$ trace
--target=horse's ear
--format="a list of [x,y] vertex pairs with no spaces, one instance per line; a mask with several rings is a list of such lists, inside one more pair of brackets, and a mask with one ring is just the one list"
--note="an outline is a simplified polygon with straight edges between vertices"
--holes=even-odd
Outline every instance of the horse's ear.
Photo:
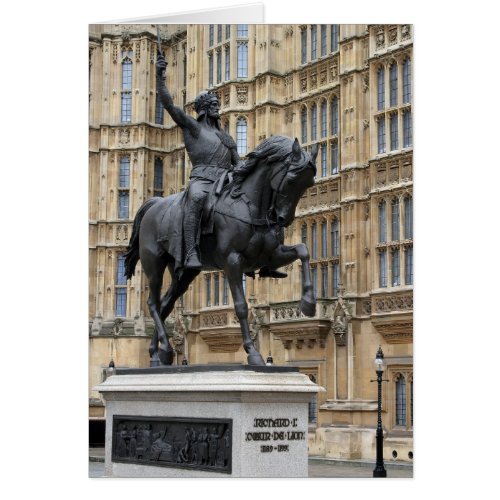
[[292,147],[293,158],[299,160],[301,157],[301,148],[299,142],[297,138],[296,137]]
[[311,152],[311,160],[314,165],[316,163],[316,159],[319,149],[319,144],[317,143],[313,145]]

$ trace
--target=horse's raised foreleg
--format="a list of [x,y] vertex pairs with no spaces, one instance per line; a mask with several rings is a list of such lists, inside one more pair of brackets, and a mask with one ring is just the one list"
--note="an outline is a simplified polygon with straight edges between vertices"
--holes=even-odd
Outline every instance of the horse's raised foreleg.
[[245,297],[242,281],[243,266],[241,261],[242,259],[239,253],[234,252],[230,254],[227,260],[227,265],[225,269],[232,295],[236,314],[239,320],[243,339],[243,346],[247,355],[248,364],[254,366],[265,366],[264,360],[260,354],[256,349],[251,337],[248,322],[248,306]]
[[277,268],[291,263],[297,259],[300,259],[302,263],[302,297],[299,306],[304,315],[311,317],[315,315],[316,305],[316,301],[314,294],[311,277],[309,261],[309,253],[305,244],[301,243],[293,246],[279,245],[271,257],[270,262],[271,268]]

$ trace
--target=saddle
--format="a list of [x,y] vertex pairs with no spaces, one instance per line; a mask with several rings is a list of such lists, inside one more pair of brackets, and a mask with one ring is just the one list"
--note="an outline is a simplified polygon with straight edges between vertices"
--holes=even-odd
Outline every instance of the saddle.
[[252,224],[254,219],[252,216],[255,210],[250,202],[244,193],[239,194],[236,198],[232,193],[233,183],[231,178],[229,182],[225,182],[232,175],[224,173],[213,185],[205,201],[202,216],[202,234],[204,235],[213,233],[214,227],[214,215],[216,212],[227,216],[232,217],[247,223]]

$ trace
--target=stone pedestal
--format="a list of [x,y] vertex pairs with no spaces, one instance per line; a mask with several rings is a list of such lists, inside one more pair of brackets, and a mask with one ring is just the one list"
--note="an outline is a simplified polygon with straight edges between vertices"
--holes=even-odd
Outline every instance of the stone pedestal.
[[105,475],[109,477],[307,477],[308,473],[308,404],[316,393],[325,390],[312,382],[295,368],[279,367],[251,367],[244,365],[216,366],[181,366],[137,370],[120,370],[97,387],[106,401],[106,432]]

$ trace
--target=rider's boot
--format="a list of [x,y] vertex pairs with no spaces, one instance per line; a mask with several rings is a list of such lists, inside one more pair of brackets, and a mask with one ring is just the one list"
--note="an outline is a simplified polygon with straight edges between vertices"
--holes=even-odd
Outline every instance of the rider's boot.
[[199,200],[192,200],[192,202],[187,213],[184,218],[184,240],[185,258],[184,267],[187,269],[201,270],[202,266],[199,253],[199,249],[197,240],[197,236],[199,229],[204,199]]
[[[272,269],[267,266],[265,266],[260,269],[259,274],[260,277],[264,278],[266,277],[282,279],[280,278],[286,278],[288,275],[275,269]],[[255,278],[255,273],[254,271],[250,271],[245,273],[246,276],[251,278]]]
[[288,275],[275,269],[272,269],[267,266],[265,266],[260,269],[259,274],[260,277],[281,278],[286,278]]

